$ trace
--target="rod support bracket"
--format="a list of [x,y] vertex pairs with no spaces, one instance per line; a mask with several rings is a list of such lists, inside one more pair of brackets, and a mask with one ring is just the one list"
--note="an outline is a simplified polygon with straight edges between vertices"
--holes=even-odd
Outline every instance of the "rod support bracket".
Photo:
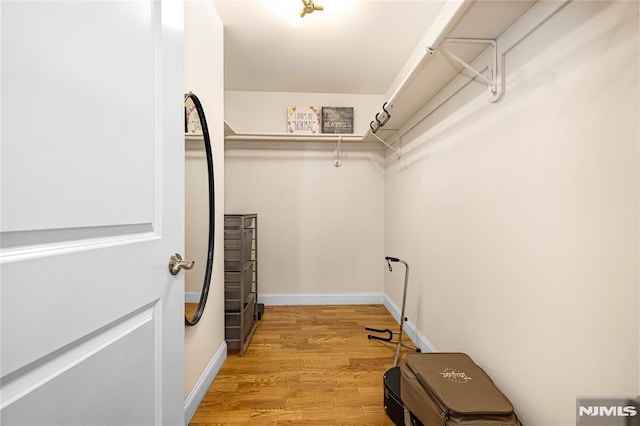
[[443,43],[460,44],[481,44],[488,45],[492,50],[492,59],[487,67],[489,74],[489,79],[482,74],[483,69],[479,71],[458,56],[446,47],[442,46],[442,51],[448,56],[464,68],[473,74],[477,78],[487,84],[487,88],[489,95],[489,102],[496,102],[502,97],[504,89],[503,78],[503,61],[499,60],[498,54],[497,41],[493,39],[479,39],[457,38],[446,38]]

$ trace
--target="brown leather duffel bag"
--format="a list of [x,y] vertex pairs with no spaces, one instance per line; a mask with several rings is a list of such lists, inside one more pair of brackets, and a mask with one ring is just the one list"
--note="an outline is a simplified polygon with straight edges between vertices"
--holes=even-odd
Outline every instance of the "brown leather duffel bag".
[[476,425],[517,426],[521,424],[510,401],[495,385],[489,376],[465,353],[423,353],[419,354],[407,354],[405,361],[401,366],[401,393],[404,406],[425,425]]

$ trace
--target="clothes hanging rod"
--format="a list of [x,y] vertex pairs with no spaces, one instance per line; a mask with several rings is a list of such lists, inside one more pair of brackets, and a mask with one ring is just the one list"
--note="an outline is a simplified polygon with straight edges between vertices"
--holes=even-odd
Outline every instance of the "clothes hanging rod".
[[280,142],[296,141],[309,142],[330,142],[335,143],[340,140],[343,142],[363,142],[363,135],[357,134],[327,134],[305,135],[295,135],[284,133],[248,133],[244,134],[238,134],[228,135],[224,137],[225,141],[244,141],[267,142],[271,141]]

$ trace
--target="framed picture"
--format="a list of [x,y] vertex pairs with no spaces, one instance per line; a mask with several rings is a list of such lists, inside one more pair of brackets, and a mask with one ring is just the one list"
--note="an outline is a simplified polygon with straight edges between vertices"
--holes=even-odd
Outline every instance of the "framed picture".
[[318,134],[320,131],[320,107],[316,106],[305,106],[303,107],[294,106],[288,107],[287,124],[287,133],[292,134]]
[[185,133],[192,134],[202,134],[202,127],[199,116],[197,112],[196,107],[192,99],[188,98],[185,102]]
[[322,107],[322,133],[335,134],[353,134],[353,127],[354,111],[353,107]]

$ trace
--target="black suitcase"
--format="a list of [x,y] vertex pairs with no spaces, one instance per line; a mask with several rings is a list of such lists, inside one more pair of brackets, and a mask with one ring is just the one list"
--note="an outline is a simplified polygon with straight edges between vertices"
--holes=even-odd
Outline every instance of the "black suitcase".
[[404,423],[404,407],[400,395],[400,366],[389,369],[383,376],[384,394],[384,408],[387,415],[394,423],[397,426],[402,426]]
[[[384,394],[384,408],[387,415],[394,423],[397,426],[406,426],[405,412],[405,408],[401,399],[400,383],[401,375],[400,366],[389,369],[383,376]],[[424,426],[416,417],[409,413],[410,418],[409,419],[411,426]]]

